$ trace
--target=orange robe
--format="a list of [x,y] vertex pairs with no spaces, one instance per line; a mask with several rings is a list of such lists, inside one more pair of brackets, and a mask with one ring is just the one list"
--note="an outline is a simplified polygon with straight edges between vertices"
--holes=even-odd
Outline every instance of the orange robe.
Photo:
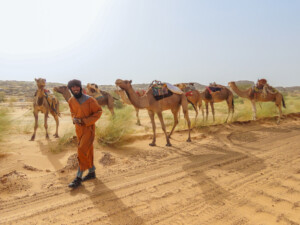
[[93,143],[95,135],[95,123],[100,117],[102,113],[102,109],[95,99],[91,97],[84,102],[80,105],[78,101],[72,96],[68,101],[70,108],[72,118],[79,118],[83,120],[84,125],[75,124],[77,138],[78,140],[78,158],[80,170],[83,171],[93,167],[93,160],[94,156],[93,149]]

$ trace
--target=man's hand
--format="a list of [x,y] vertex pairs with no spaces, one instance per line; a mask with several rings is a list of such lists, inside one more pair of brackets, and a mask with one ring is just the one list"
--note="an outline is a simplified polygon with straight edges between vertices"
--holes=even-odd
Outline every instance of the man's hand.
[[73,124],[83,125],[83,121],[79,118],[73,118]]

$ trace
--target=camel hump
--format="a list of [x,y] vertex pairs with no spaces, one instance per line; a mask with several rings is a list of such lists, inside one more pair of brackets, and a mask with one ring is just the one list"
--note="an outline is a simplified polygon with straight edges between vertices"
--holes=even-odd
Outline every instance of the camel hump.
[[50,110],[54,112],[55,114],[60,115],[59,110],[59,102],[55,95],[47,92],[47,94],[45,91],[46,96],[45,94],[47,102],[50,107]]

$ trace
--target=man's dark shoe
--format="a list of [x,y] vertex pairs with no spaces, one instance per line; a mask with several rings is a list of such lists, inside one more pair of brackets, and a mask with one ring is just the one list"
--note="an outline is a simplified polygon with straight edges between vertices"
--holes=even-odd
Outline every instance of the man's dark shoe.
[[80,177],[76,177],[68,186],[71,188],[76,188],[81,185],[82,179]]
[[82,180],[82,181],[86,181],[91,179],[95,179],[96,177],[96,176],[95,172],[90,172],[92,173],[88,173]]

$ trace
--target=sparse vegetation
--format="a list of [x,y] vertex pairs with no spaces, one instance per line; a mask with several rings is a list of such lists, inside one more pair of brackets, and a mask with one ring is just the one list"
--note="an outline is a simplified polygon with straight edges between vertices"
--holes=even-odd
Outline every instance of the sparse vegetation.
[[0,140],[1,142],[5,133],[8,129],[11,123],[7,114],[7,110],[3,109],[0,109]]
[[0,92],[0,102],[4,102],[5,100],[5,92]]
[[99,144],[103,145],[112,146],[120,146],[124,144],[128,141],[129,137],[133,132],[133,131],[132,127],[134,123],[133,116],[133,107],[125,106],[127,107],[125,107],[121,109],[116,109],[115,114],[114,116],[110,115],[109,114],[107,123],[103,123],[103,120],[99,120],[97,123],[96,128],[96,140],[97,140]]
[[62,137],[59,138],[57,142],[51,143],[49,147],[51,152],[54,153],[59,153],[66,149],[67,147],[71,145],[75,146],[77,141],[77,138],[76,138],[74,129],[67,131]]

